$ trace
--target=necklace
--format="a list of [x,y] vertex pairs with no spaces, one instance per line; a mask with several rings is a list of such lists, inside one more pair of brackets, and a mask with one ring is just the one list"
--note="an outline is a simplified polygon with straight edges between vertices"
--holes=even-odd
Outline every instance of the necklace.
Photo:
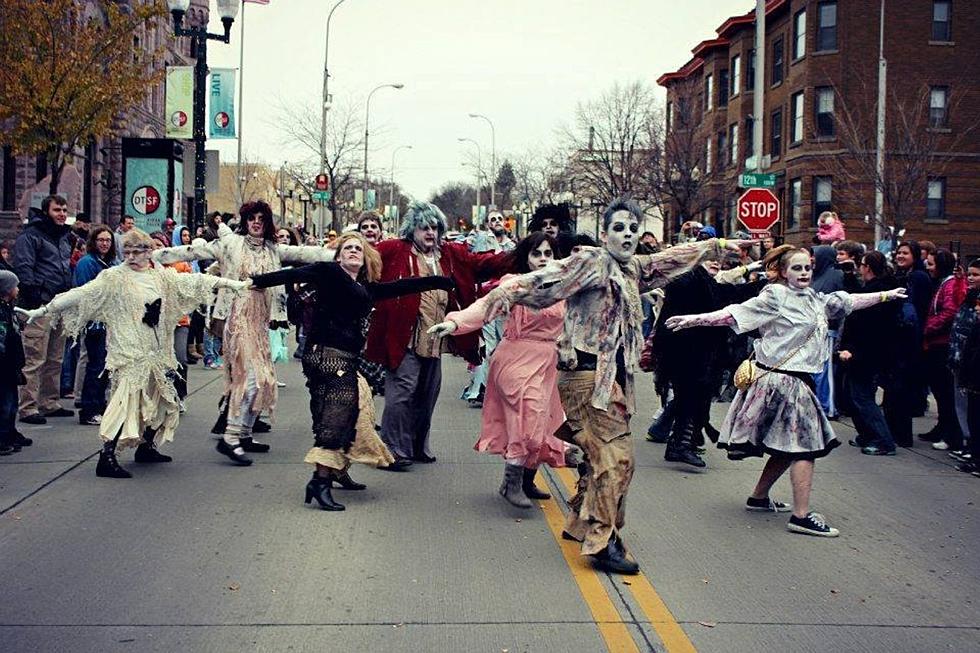
[[246,233],[245,238],[246,243],[252,248],[257,249],[263,247],[265,243],[265,238],[257,237],[247,234]]

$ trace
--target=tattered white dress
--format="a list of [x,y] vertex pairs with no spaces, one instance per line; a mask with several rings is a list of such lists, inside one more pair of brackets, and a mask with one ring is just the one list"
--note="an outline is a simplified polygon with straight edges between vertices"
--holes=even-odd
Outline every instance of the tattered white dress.
[[[228,280],[206,274],[178,274],[175,270],[151,268],[139,273],[124,264],[105,270],[89,283],[56,296],[47,306],[55,324],[60,320],[63,330],[70,336],[81,337],[88,322],[103,322],[107,328],[107,354],[105,368],[111,379],[111,394],[101,422],[100,437],[108,442],[119,434],[119,447],[136,446],[147,428],[156,430],[154,440],[157,445],[172,440],[179,420],[179,407],[172,379],[178,366],[174,352],[174,327],[183,315],[209,300],[214,290],[231,286]],[[160,304],[156,327],[143,322],[147,311],[159,298]]]
[[[732,328],[739,334],[757,330],[761,335],[754,344],[756,362],[764,366],[757,371],[762,376],[745,390],[738,390],[722,426],[718,447],[727,450],[730,458],[737,459],[769,453],[800,459],[812,459],[824,456],[839,444],[830,423],[813,391],[810,375],[822,370],[824,362],[831,354],[827,340],[828,321],[842,318],[852,311],[853,303],[847,292],[824,294],[811,289],[795,290],[783,284],[770,284],[756,297],[728,308],[736,323]],[[765,370],[778,367],[782,372]]]

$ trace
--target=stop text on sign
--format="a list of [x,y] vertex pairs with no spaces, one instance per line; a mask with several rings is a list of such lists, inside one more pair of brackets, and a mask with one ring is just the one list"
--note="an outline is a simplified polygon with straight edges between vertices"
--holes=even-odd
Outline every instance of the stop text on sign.
[[778,217],[779,208],[778,203],[772,202],[745,202],[740,207],[740,217],[747,218],[752,218],[767,219],[773,217]]

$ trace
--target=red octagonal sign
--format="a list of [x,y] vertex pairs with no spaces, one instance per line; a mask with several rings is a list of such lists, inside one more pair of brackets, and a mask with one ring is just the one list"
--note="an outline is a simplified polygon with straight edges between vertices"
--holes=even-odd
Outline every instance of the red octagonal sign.
[[780,218],[780,202],[776,195],[766,188],[752,188],[742,194],[737,203],[737,215],[740,222],[751,232],[768,232]]

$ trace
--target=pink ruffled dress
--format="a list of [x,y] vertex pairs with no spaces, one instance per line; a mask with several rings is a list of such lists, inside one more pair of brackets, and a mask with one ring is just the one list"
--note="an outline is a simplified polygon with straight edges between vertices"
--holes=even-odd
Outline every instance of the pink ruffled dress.
[[[524,467],[535,468],[544,463],[555,468],[565,466],[566,444],[554,435],[565,419],[557,388],[557,340],[563,329],[565,306],[562,300],[542,311],[515,304],[505,322],[503,338],[491,357],[483,406],[481,435],[474,447],[478,451],[498,454],[507,459],[523,459]],[[445,318],[457,324],[457,334],[473,332],[482,328],[487,299],[481,298],[466,309],[449,313]],[[501,280],[503,285],[513,275],[508,275]]]

